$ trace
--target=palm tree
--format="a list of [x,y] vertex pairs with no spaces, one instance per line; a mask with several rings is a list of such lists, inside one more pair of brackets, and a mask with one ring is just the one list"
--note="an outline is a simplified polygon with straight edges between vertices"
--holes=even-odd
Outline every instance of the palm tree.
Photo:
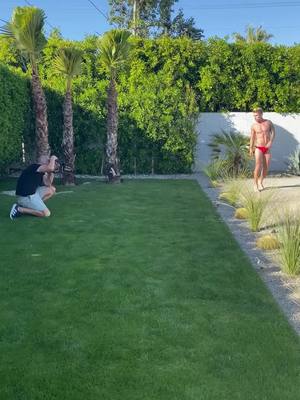
[[247,172],[249,160],[249,138],[237,132],[228,132],[222,131],[222,134],[214,134],[211,141],[209,145],[212,149],[212,155],[213,159],[218,160],[224,160],[223,166],[226,170],[227,174],[233,176],[237,176],[241,173]]
[[129,42],[130,32],[116,29],[108,32],[101,39],[99,45],[100,55],[100,59],[108,71],[109,77],[109,84],[107,92],[107,134],[106,155],[107,173],[109,182],[120,182],[120,173],[119,164],[117,156],[118,138],[118,116],[117,97],[118,95],[116,85],[118,72],[121,65],[123,65],[127,58],[131,47]]
[[54,61],[54,66],[57,73],[66,76],[66,90],[63,111],[64,118],[63,133],[63,138],[62,145],[65,165],[63,171],[63,180],[64,184],[71,185],[75,185],[75,177],[74,173],[75,167],[74,141],[73,122],[72,95],[72,81],[75,76],[81,74],[82,51],[74,47],[66,47],[60,49]]
[[40,157],[49,154],[48,131],[47,111],[46,98],[40,80],[38,72],[38,61],[41,55],[43,49],[46,43],[46,39],[43,33],[44,24],[46,17],[44,11],[35,7],[16,7],[13,12],[11,20],[0,30],[3,35],[13,39],[15,45],[25,59],[30,62],[32,73],[32,88],[36,120],[36,141],[37,159],[40,159]]
[[268,42],[273,36],[274,35],[267,33],[260,25],[257,29],[251,26],[247,26],[246,31],[246,36],[244,37],[238,33],[234,33],[233,35],[235,39],[236,42],[245,42],[250,44],[260,42]]

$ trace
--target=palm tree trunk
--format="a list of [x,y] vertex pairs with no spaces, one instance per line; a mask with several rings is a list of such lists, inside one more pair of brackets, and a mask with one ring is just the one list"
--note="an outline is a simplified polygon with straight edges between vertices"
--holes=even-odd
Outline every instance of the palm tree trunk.
[[107,116],[107,142],[106,146],[107,166],[107,173],[109,182],[120,182],[120,176],[119,165],[117,156],[118,138],[118,118],[117,97],[116,82],[114,77],[112,75],[109,85],[108,89],[107,108],[108,115]]
[[64,161],[65,163],[63,171],[63,183],[66,185],[75,185],[75,177],[74,172],[75,166],[74,143],[73,121],[72,98],[71,89],[72,88],[68,87],[66,92],[63,109],[64,117],[63,136],[62,149],[63,147]]
[[48,131],[47,110],[46,100],[44,92],[37,71],[37,67],[33,65],[32,68],[32,86],[34,105],[36,117],[36,157],[38,161],[41,157],[49,155]]

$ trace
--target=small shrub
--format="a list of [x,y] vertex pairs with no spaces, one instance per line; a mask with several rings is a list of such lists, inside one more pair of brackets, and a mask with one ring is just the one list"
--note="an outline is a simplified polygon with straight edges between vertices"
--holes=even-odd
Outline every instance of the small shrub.
[[294,214],[290,212],[287,212],[283,224],[279,226],[278,235],[278,239],[280,243],[280,258],[283,271],[291,275],[295,275],[300,273],[300,219],[299,215]]
[[235,215],[234,213],[235,218],[240,219],[247,219],[248,217],[248,212],[246,208],[238,208],[237,210],[236,208]]
[[259,238],[256,243],[257,247],[260,248],[264,250],[272,250],[279,249],[280,245],[278,238],[276,236],[268,234],[269,235],[265,235]]
[[300,174],[300,147],[297,148],[295,152],[290,155],[288,159],[289,160],[288,165],[287,172],[293,175],[295,175],[299,176]]
[[249,190],[245,190],[241,196],[241,202],[243,206],[247,211],[247,218],[249,222],[250,229],[255,232],[259,231],[261,227],[263,215],[266,209],[270,196],[263,196],[262,193],[256,193]]
[[224,160],[226,167],[226,172],[229,176],[233,177],[237,177],[244,171],[249,169],[249,138],[245,135],[239,132],[233,131],[227,132],[222,130],[221,133],[217,133],[213,135],[211,141],[209,145],[212,149],[212,158],[218,160]]

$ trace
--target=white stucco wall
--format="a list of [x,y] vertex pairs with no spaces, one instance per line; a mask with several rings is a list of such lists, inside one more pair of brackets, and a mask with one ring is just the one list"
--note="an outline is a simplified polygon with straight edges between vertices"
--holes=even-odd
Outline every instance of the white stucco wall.
[[[236,130],[250,137],[250,128],[254,121],[252,113],[235,112],[237,113],[201,113],[197,127],[198,133],[198,137],[195,158],[194,171],[201,171],[203,167],[210,162],[211,150],[208,144],[211,140],[211,136],[215,133],[221,133],[222,130],[227,131]],[[271,120],[275,127],[276,136],[272,149],[272,159],[270,169],[272,171],[285,171],[287,167],[287,159],[290,154],[295,151],[300,142],[300,114],[282,114],[271,112],[264,112],[264,118]]]

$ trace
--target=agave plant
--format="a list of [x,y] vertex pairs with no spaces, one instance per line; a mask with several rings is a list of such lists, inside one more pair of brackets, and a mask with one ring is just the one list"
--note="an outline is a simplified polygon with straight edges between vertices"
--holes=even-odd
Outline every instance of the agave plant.
[[237,133],[232,131],[228,132],[222,131],[222,134],[214,134],[211,141],[209,145],[212,149],[212,155],[213,159],[224,159],[223,168],[225,168],[229,176],[238,177],[241,173],[246,174],[249,167],[249,139],[245,136],[240,133]]
[[16,7],[13,12],[10,22],[3,26],[0,31],[3,36],[12,39],[16,47],[24,58],[30,63],[32,72],[32,88],[35,112],[36,114],[36,137],[37,159],[49,153],[48,134],[47,108],[45,95],[40,80],[38,70],[38,62],[44,47],[46,43],[46,39],[43,32],[43,29],[46,17],[44,11],[35,7]]
[[129,54],[131,46],[128,40],[130,36],[130,32],[116,29],[108,32],[100,39],[99,47],[100,53],[100,59],[108,71],[109,81],[107,96],[107,138],[106,151],[107,165],[106,169],[109,182],[120,182],[120,169],[117,155],[118,145],[118,114],[117,99],[118,95],[116,85],[119,68],[124,64]]
[[75,184],[75,177],[74,173],[75,165],[74,142],[73,121],[72,96],[72,84],[73,78],[81,73],[82,55],[82,51],[74,47],[60,48],[54,62],[54,66],[57,73],[66,77],[66,91],[63,109],[64,113],[63,139],[62,143],[63,153],[64,153],[65,167],[63,173],[63,180],[64,184],[71,185]]

